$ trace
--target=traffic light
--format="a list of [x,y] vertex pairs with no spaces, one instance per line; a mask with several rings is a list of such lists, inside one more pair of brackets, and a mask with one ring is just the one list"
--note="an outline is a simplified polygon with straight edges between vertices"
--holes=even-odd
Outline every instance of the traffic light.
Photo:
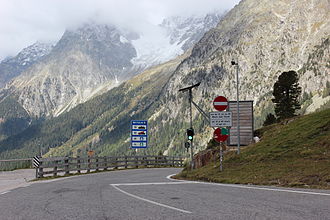
[[188,152],[189,152],[190,144],[189,142],[185,142],[185,147],[187,151]]
[[195,131],[191,128],[189,129],[187,129],[187,134],[188,140],[193,140],[194,132]]

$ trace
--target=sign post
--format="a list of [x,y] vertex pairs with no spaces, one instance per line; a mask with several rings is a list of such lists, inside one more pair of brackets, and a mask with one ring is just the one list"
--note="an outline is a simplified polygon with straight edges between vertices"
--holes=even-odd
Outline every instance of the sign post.
[[142,148],[147,148],[148,146],[148,122],[145,120],[132,120],[131,123],[131,148],[135,149]]
[[214,132],[213,136],[215,141],[219,143],[220,145],[220,171],[224,170],[223,169],[223,145],[224,143],[227,139],[229,135],[228,134],[228,129],[224,127],[231,127],[232,125],[232,112],[226,112],[228,111],[222,112],[227,109],[228,105],[228,99],[222,96],[219,96],[214,99],[213,104],[214,108],[220,112],[211,112],[210,115],[210,123],[211,127],[218,127]]
[[229,136],[228,133],[228,129],[224,128],[217,128],[214,132],[214,138],[216,142],[220,143],[220,171],[224,170],[223,169],[223,142],[225,142]]

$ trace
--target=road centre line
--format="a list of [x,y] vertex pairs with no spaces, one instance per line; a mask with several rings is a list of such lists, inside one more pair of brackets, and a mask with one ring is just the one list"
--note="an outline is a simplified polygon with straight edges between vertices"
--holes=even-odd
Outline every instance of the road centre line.
[[189,214],[193,213],[192,212],[185,210],[177,208],[163,204],[150,200],[134,195],[123,190],[118,187],[119,185],[123,185],[121,184],[109,184],[117,190],[127,195],[140,200],[156,205],[170,209],[178,211]]
[[316,195],[326,196],[330,196],[330,193],[322,193],[305,191],[291,190],[284,189],[280,189],[261,187],[251,186],[239,185],[229,184],[213,183],[207,182],[193,181],[189,181],[173,179],[171,177],[177,174],[171,174],[173,175],[169,175],[165,178],[172,180],[173,181],[183,181],[183,183],[196,183],[209,185],[213,185],[229,187],[236,188],[251,189],[269,191],[285,192],[301,194]]

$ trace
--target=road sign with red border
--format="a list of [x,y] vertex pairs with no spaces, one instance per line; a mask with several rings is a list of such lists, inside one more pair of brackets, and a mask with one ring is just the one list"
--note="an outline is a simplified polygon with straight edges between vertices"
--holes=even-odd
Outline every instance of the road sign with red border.
[[228,105],[228,101],[227,98],[226,98],[223,96],[219,96],[215,98],[213,102],[213,105],[215,109],[219,111],[223,111],[227,109]]
[[214,136],[213,136],[215,141],[219,142],[218,143],[226,141],[229,136],[228,133],[228,129],[224,128],[218,128],[217,129],[216,128],[214,132]]

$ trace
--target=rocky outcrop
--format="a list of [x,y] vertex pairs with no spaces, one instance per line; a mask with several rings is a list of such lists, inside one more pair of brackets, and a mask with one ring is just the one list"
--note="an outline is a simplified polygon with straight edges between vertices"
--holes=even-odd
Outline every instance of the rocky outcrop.
[[0,88],[4,87],[6,83],[7,83],[12,79],[18,76],[27,69],[34,64],[39,61],[45,56],[49,54],[54,44],[50,43],[46,43],[36,42],[36,43],[23,49],[17,56],[13,57],[9,57],[5,59],[0,62]]
[[[306,90],[314,96],[320,93],[326,88],[326,83],[330,82],[329,47],[328,43],[330,35],[330,3],[326,0],[304,0],[300,1],[282,0],[264,0],[260,1],[252,0],[243,0],[222,19],[216,28],[208,32],[193,48],[191,56],[182,62],[168,84],[163,98],[164,108],[160,114],[165,115],[169,118],[163,123],[169,125],[174,123],[181,124],[188,123],[189,108],[187,106],[187,94],[179,94],[178,90],[186,86],[201,82],[200,86],[193,91],[195,101],[207,111],[212,111],[212,100],[219,95],[225,96],[230,100],[236,100],[236,86],[235,67],[230,64],[232,60],[239,62],[239,75],[240,81],[239,88],[241,100],[253,100],[255,117],[257,127],[261,125],[267,112],[270,111],[273,85],[281,73],[288,70],[298,71],[300,78],[299,82],[303,89],[303,94]],[[197,137],[197,148],[203,149],[212,130],[205,126],[200,126],[202,120],[198,113],[194,111],[195,126],[199,127],[200,133]],[[175,138],[180,139],[179,135]]]

